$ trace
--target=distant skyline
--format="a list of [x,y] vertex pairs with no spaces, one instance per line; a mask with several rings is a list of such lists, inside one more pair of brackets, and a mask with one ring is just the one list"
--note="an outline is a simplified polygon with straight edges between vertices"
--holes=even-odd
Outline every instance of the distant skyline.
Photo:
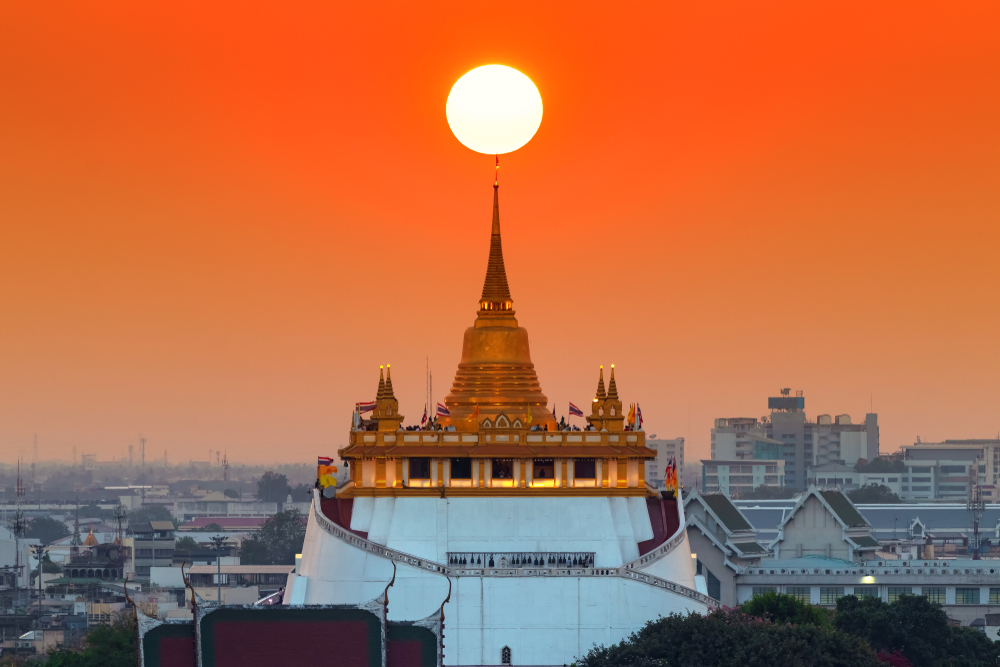
[[479,64],[505,63],[532,77],[545,103],[544,121],[530,144],[501,160],[500,203],[507,273],[519,322],[527,329],[542,390],[562,413],[593,398],[599,364],[615,364],[622,401],[641,404],[648,434],[687,438],[686,459],[707,458],[713,418],[766,415],[766,398],[784,387],[805,390],[807,415],[878,412],[883,452],[923,439],[995,437],[1000,429],[1000,261],[1000,122],[1000,7],[996,3],[790,2],[589,6],[554,3],[464,3],[430,14],[420,5],[194,6],[114,2],[52,6],[22,3],[4,7],[0,32],[0,461],[30,460],[36,432],[42,459],[70,460],[73,447],[109,460],[146,435],[150,456],[201,460],[210,446],[247,462],[307,461],[345,446],[353,403],[374,398],[380,364],[392,363],[395,391],[409,424],[418,422],[424,407],[425,358],[430,357],[436,401],[448,394],[460,354],[463,329],[473,323],[488,253],[494,158],[472,153],[451,136],[444,103],[456,78]]

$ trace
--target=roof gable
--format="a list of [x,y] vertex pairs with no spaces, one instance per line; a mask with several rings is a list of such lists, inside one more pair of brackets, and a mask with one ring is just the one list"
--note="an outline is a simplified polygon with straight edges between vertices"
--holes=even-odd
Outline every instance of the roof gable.
[[701,498],[704,503],[729,532],[740,531],[750,531],[754,530],[752,525],[748,522],[739,510],[726,495],[713,493],[701,495]]
[[829,507],[845,525],[849,527],[858,526],[869,526],[869,524],[857,510],[849,499],[840,490],[825,490],[819,492],[821,496]]

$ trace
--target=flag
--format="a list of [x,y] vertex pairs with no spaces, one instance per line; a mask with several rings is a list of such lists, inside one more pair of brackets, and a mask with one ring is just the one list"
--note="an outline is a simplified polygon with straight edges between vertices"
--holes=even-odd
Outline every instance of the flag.
[[478,421],[480,414],[480,409],[478,403],[473,411],[467,419],[467,421]]
[[333,458],[329,457],[318,457],[318,461],[317,466],[328,466],[333,465]]
[[525,422],[526,424],[530,424],[532,421],[532,415],[529,409]]
[[635,422],[636,415],[635,410],[635,406],[631,404],[627,418],[627,424],[634,426]]
[[369,412],[375,409],[377,405],[375,401],[369,402],[360,402],[356,403],[358,412],[361,413]]
[[446,406],[439,402],[437,405],[436,415],[440,417],[450,417],[450,412]]
[[337,467],[333,465],[333,459],[330,457],[325,457],[319,456],[317,462],[317,479],[321,488],[326,488],[331,486],[336,487],[337,482],[333,474],[339,471]]
[[428,412],[426,404],[425,407],[423,415],[421,421],[421,425],[425,424],[428,418]]
[[569,404],[569,412],[570,416],[578,416],[582,417],[584,414],[581,409],[571,402]]
[[635,416],[636,420],[636,424],[637,428],[641,429],[643,421],[642,416],[641,409],[637,403],[635,407],[636,414]]

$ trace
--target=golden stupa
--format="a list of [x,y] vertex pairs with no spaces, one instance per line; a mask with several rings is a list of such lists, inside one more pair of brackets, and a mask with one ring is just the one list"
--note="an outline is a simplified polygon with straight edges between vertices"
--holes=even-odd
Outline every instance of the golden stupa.
[[[479,310],[474,325],[465,331],[461,358],[450,393],[444,401],[452,416],[440,419],[444,426],[454,426],[459,431],[476,431],[482,418],[505,414],[512,419],[518,418],[530,425],[555,426],[555,420],[547,405],[549,400],[542,392],[530,355],[527,331],[516,320],[504,265],[499,216],[498,187],[495,183],[489,258]],[[479,419],[468,419],[479,406]]]

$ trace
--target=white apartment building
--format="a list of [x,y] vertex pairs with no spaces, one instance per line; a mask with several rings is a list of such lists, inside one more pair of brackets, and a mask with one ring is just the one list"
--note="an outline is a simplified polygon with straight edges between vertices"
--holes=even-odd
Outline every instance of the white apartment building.
[[721,493],[731,498],[738,498],[747,494],[759,486],[779,487],[784,486],[784,460],[702,460],[702,493]]
[[672,439],[656,439],[655,435],[650,439],[646,439],[646,446],[656,452],[657,456],[654,461],[647,461],[645,467],[645,477],[646,483],[655,488],[662,488],[666,485],[664,479],[666,468],[671,459],[675,459],[677,463],[678,482],[683,482],[684,461],[684,445],[685,441],[683,437]]

